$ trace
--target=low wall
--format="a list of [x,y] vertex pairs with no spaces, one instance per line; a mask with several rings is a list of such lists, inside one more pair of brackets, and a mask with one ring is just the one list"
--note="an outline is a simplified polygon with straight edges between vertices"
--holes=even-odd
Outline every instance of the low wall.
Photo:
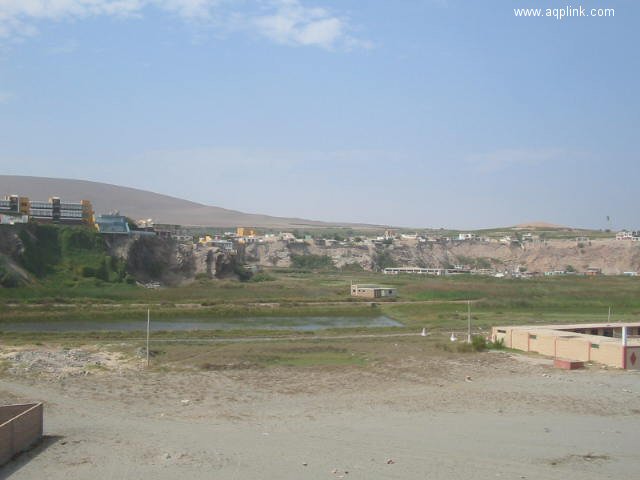
[[510,331],[510,348],[516,349],[524,351],[529,351],[529,332],[524,330],[514,330],[516,329]]
[[556,357],[556,346],[557,336],[552,334],[544,333],[538,333],[533,335],[529,335],[529,350],[533,351],[546,356]]
[[5,464],[17,454],[28,449],[42,437],[43,431],[43,407],[42,403],[0,406],[0,466]]
[[617,368],[635,369],[640,370],[640,346],[635,345],[623,347],[620,341],[613,342],[608,339],[599,339],[595,336],[558,331],[548,330],[541,328],[492,327],[492,337],[494,341],[503,340],[505,347],[530,352],[534,352],[555,358],[560,358],[585,362],[596,362]]
[[592,347],[590,360],[618,368],[626,368],[623,364],[623,352],[624,350],[621,343],[602,343],[596,348]]
[[561,358],[586,362],[591,360],[590,359],[591,342],[587,339],[576,337],[558,337],[556,344],[556,357]]

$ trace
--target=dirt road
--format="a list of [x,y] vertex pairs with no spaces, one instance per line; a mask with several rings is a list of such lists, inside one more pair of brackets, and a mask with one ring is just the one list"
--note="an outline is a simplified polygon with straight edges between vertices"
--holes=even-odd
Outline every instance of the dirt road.
[[640,468],[637,433],[640,428],[640,374],[593,368],[578,372],[555,371],[545,362],[504,354],[486,353],[396,360],[362,368],[350,367],[240,369],[221,371],[163,371],[119,370],[57,379],[46,375],[23,376],[5,375],[0,380],[0,401],[44,400],[46,439],[41,447],[6,466],[0,478],[64,480],[87,479],[336,479],[487,479],[491,478],[570,479],[634,478]]

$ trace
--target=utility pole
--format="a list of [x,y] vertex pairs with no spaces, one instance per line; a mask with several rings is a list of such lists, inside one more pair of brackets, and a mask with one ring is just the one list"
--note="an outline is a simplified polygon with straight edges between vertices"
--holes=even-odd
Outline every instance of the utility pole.
[[148,309],[147,314],[147,326],[146,347],[146,363],[148,369],[150,362],[149,339],[150,341],[150,309]]
[[611,317],[611,306],[609,306],[608,311],[608,323],[610,323]]
[[470,305],[470,301],[469,299],[467,303],[468,307],[468,330],[467,343],[471,343],[471,320]]

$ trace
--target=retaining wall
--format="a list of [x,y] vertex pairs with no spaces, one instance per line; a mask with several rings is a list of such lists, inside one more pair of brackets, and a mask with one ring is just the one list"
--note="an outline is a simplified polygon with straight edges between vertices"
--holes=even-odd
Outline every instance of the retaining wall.
[[529,352],[534,352],[551,357],[588,362],[596,362],[617,368],[636,369],[640,370],[640,346],[634,345],[623,347],[620,340],[614,341],[610,338],[572,332],[534,327],[527,328],[507,327],[493,327],[492,336],[493,341],[503,340],[506,347]]
[[43,436],[43,407],[42,403],[0,406],[0,466],[8,462],[17,454],[26,450],[37,442]]

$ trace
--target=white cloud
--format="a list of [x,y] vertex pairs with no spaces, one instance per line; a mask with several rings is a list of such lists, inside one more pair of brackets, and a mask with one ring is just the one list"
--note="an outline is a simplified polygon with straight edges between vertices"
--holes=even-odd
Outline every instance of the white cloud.
[[0,20],[17,21],[32,19],[52,19],[56,20],[71,17],[81,18],[98,15],[129,15],[139,11],[149,0],[0,0]]
[[33,35],[37,32],[35,25],[38,21],[58,21],[68,19],[77,19],[103,15],[112,16],[128,16],[138,13],[144,6],[147,0],[0,0],[0,38],[17,39]]
[[279,43],[293,45],[313,45],[329,49],[342,44],[348,44],[351,37],[348,33],[348,24],[346,20],[340,18],[321,8],[305,7],[296,0],[281,0],[274,3],[275,9],[273,13],[258,16],[254,18],[252,23],[257,29],[258,33]]
[[154,2],[159,7],[170,12],[176,13],[182,17],[188,19],[206,19],[210,18],[213,8],[217,6],[220,2],[216,0],[158,0]]
[[229,0],[0,0],[0,39],[15,40],[34,35],[40,22],[73,20],[102,16],[132,17],[144,15],[145,9],[154,8],[175,15],[186,21],[194,21],[217,29],[250,31],[277,43],[287,45],[314,46],[326,49],[345,48],[371,48],[370,42],[356,38],[350,33],[351,27],[348,20],[323,8],[305,5],[298,0],[271,0],[267,2],[260,0],[235,1]]

